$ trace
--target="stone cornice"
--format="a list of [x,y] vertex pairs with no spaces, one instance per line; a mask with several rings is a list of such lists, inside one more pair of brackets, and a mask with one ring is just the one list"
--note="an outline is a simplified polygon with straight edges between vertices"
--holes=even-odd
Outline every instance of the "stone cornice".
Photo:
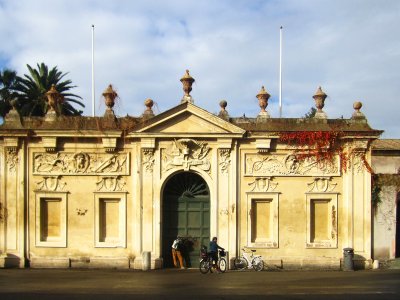
[[39,137],[94,137],[105,137],[116,138],[121,137],[122,133],[122,130],[110,130],[104,131],[82,130],[53,130],[55,131],[49,130],[36,130],[35,129],[34,134]]
[[[183,114],[188,113],[196,116],[204,120],[206,120],[211,124],[219,128],[222,128],[226,131],[223,133],[216,133],[212,136],[218,135],[223,135],[227,134],[231,136],[243,136],[247,132],[243,129],[231,123],[226,121],[211,113],[193,104],[189,103],[184,103],[157,116],[151,119],[146,123],[142,124],[132,130],[134,131],[127,136],[142,136],[141,134],[148,133],[146,134],[153,133],[152,129],[156,127],[171,121],[175,118]],[[157,133],[163,136],[167,135],[172,133]],[[204,136],[202,133],[200,136]],[[212,134],[208,133],[210,136]]]
[[217,138],[223,138],[230,139],[239,138],[243,138],[241,134],[223,134],[217,133],[213,134],[207,133],[203,134],[199,133],[187,133],[177,132],[175,133],[131,133],[126,137],[131,138],[195,138],[199,139],[210,138],[214,139]]

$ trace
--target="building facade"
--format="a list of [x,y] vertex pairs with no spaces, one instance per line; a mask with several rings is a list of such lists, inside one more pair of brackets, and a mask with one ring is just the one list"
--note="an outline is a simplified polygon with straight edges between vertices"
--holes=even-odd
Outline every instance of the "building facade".
[[396,139],[383,139],[374,141],[372,145],[372,165],[374,172],[374,183],[373,194],[376,204],[374,208],[373,221],[373,259],[386,260],[393,259],[400,256],[400,163],[400,140]]
[[353,247],[357,265],[368,268],[371,264],[371,177],[369,166],[371,159],[371,142],[382,133],[371,128],[360,111],[361,103],[354,103],[355,111],[350,119],[328,119],[322,109],[326,95],[319,88],[314,96],[318,110],[315,118],[270,118],[267,109],[269,95],[263,87],[258,95],[261,112],[254,118],[232,118],[226,111],[227,102],[221,101],[221,113],[215,115],[195,105],[190,95],[192,79],[188,71],[182,79],[185,94],[178,105],[158,115],[153,115],[151,99],[144,102],[147,108],[142,116],[116,118],[112,110],[114,98],[112,88],[104,92],[107,108],[103,117],[69,117],[58,115],[56,106],[49,103],[50,109],[44,118],[20,118],[16,109],[11,110],[0,129],[0,198],[2,217],[0,228],[1,264],[5,267],[86,267],[143,268],[142,253],[150,252],[151,268],[171,267],[171,243],[178,234],[190,241],[186,260],[187,266],[198,266],[199,248],[214,236],[218,236],[218,241],[228,252],[231,260],[244,249],[256,249],[267,265],[288,269],[309,267],[340,268],[344,248]]

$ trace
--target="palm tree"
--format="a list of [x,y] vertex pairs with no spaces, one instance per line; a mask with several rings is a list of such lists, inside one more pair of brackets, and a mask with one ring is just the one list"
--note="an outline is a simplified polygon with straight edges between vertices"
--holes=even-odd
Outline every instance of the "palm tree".
[[78,110],[72,106],[72,103],[79,105],[83,108],[84,104],[78,100],[82,97],[68,92],[72,88],[77,87],[70,84],[73,82],[70,80],[61,81],[68,73],[63,73],[54,67],[49,71],[48,67],[43,63],[37,65],[37,69],[32,68],[28,63],[29,75],[25,74],[24,77],[18,77],[16,89],[18,92],[18,99],[20,110],[20,114],[23,116],[45,116],[48,107],[47,103],[46,92],[50,90],[51,86],[54,84],[56,89],[62,96],[63,100],[61,104],[61,109],[60,113],[63,115],[81,115],[83,111],[82,110]]
[[304,118],[313,118],[315,115],[317,111],[317,109],[313,107],[311,107],[308,113],[305,114]]
[[2,71],[0,71],[0,116],[4,118],[11,108],[11,106],[10,101],[17,97],[17,95],[15,91],[15,89],[17,82],[17,75],[16,71],[8,70],[10,69],[6,69]]

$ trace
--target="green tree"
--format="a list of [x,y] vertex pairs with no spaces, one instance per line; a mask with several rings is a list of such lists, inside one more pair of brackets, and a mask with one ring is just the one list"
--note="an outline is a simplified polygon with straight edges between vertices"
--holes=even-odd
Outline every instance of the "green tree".
[[71,80],[62,80],[69,73],[63,73],[54,67],[49,71],[48,66],[43,63],[39,64],[37,64],[37,69],[32,68],[28,63],[29,75],[25,74],[24,77],[18,77],[16,89],[18,92],[18,103],[21,116],[44,116],[48,109],[46,93],[51,87],[54,84],[57,91],[62,95],[63,99],[61,106],[61,115],[81,115],[83,111],[79,110],[72,106],[72,104],[77,104],[83,108],[84,104],[80,101],[81,97],[68,92],[74,87]]
[[0,71],[0,116],[4,118],[11,108],[11,106],[10,101],[17,97],[17,93],[16,93],[15,89],[17,82],[17,75],[16,71],[8,70],[10,69],[6,69],[2,71]]
[[305,114],[304,118],[313,118],[315,115],[317,111],[317,109],[313,107],[311,107],[308,113]]

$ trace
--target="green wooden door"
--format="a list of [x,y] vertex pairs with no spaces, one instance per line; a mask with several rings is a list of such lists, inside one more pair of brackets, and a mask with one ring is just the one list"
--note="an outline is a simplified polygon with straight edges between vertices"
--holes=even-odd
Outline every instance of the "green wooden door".
[[205,181],[199,175],[189,172],[183,172],[175,175],[168,181],[165,187],[163,197],[162,234],[162,251],[164,263],[164,267],[173,267],[173,263],[171,255],[171,246],[174,239],[178,236],[183,237],[185,241],[184,255],[187,267],[198,267],[199,263],[199,252],[202,245],[208,245],[210,237],[210,204],[209,189]]

